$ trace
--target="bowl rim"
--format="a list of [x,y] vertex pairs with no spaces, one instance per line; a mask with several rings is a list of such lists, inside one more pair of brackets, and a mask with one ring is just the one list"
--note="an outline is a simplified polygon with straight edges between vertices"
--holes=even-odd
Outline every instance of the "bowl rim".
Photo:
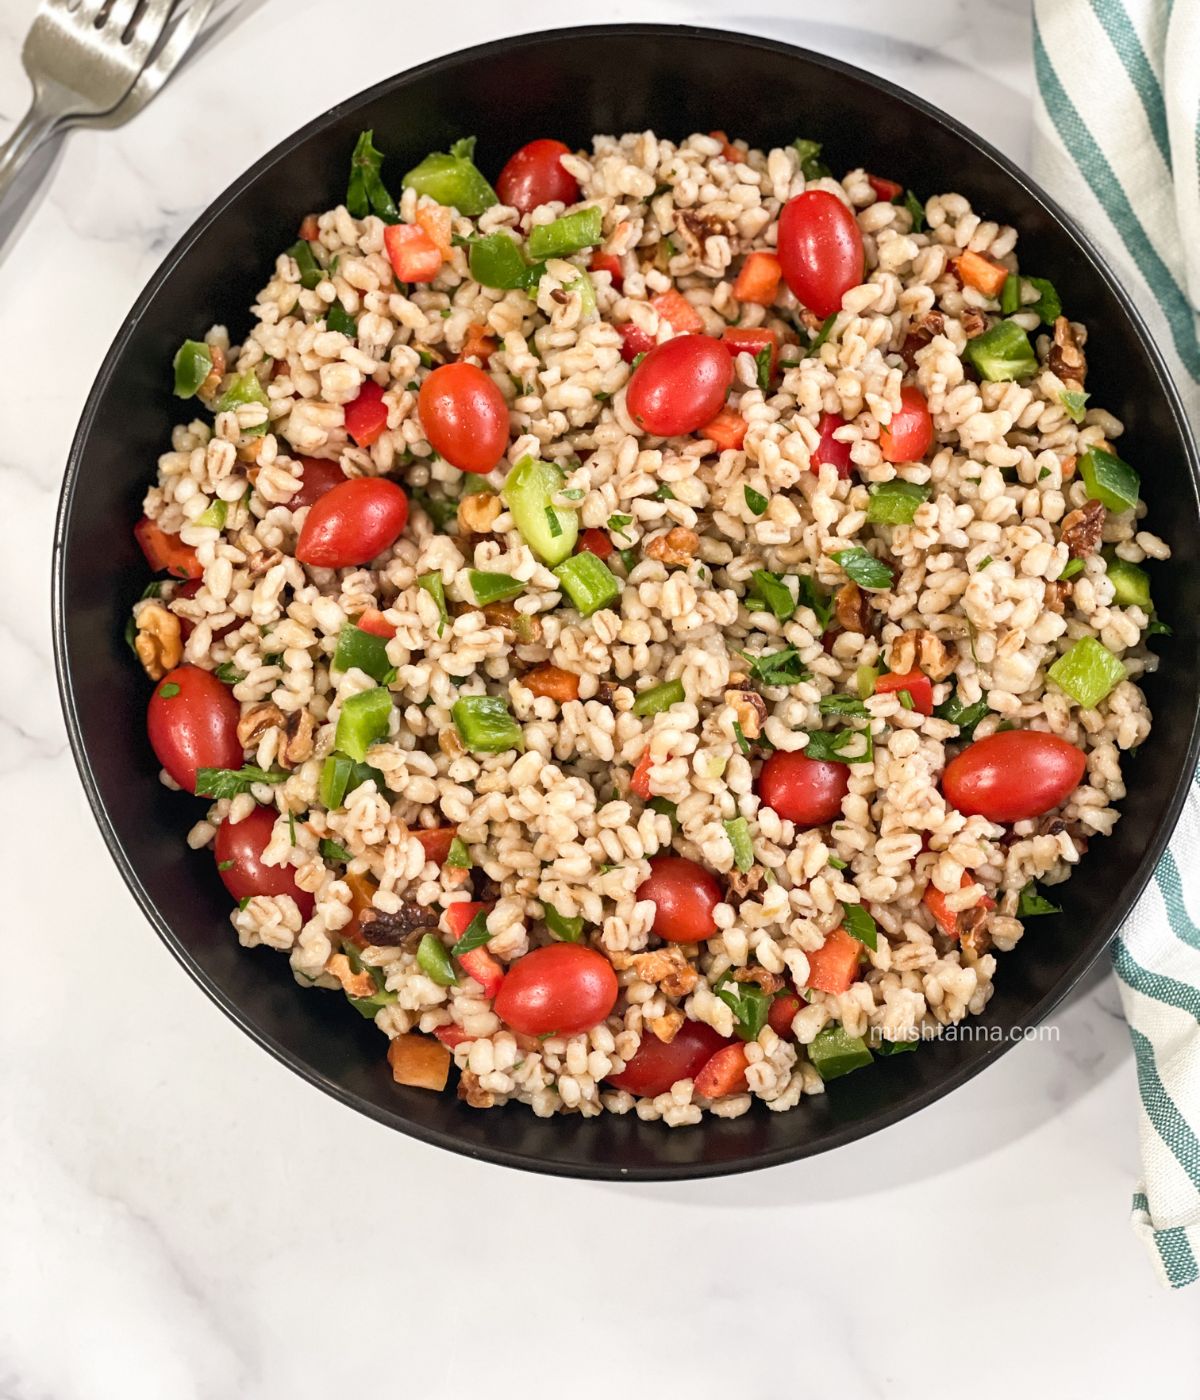
[[564,1162],[531,1155],[497,1143],[468,1144],[449,1131],[427,1127],[366,1099],[328,1077],[251,1022],[240,1006],[194,961],[144,887],[111,820],[84,742],[69,662],[64,600],[67,538],[85,448],[117,362],[136,332],[148,304],[171,278],[191,247],[255,179],[334,122],[412,81],[451,71],[467,59],[510,54],[549,43],[622,37],[716,40],[731,46],[762,50],[823,68],[892,97],[990,159],[1061,227],[1096,274],[1106,279],[1136,335],[1158,381],[1181,443],[1194,497],[1200,487],[1200,460],[1191,427],[1164,357],[1131,296],[1094,243],[1047,192],[1002,152],[954,117],[889,80],[837,58],[770,37],[705,26],[656,22],[574,26],[534,31],[458,49],[392,75],[334,105],[274,145],[206,205],[150,275],[110,345],[88,394],[69,450],[55,518],[52,555],[51,620],[57,686],[72,755],[95,820],[114,863],[141,910],[173,956],[223,1013],[273,1058],[339,1102],[411,1138],[479,1161],[538,1173],[585,1180],[680,1181],[731,1175],[776,1166],[835,1149],[887,1128],[953,1092],[992,1064],[1063,1001],[1110,942],[1140,897],[1177,824],[1200,752],[1200,706],[1193,715],[1186,755],[1151,838],[1125,885],[1125,897],[1106,915],[1107,935],[1083,945],[1051,988],[1007,1036],[921,1090],[863,1120],[836,1124],[815,1143],[798,1142],[735,1161],[640,1165]]

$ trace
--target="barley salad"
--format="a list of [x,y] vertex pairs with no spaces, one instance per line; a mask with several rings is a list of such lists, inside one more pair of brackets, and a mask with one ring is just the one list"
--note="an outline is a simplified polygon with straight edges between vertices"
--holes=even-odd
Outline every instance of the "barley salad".
[[1151,717],[1137,680],[1156,663],[1146,638],[1160,631],[1145,564],[1170,552],[1142,523],[1138,475],[1114,448],[1123,426],[1086,392],[1086,329],[1063,314],[1070,292],[1018,266],[1016,230],[982,218],[955,192],[925,198],[862,168],[835,179],[808,138],[763,152],[713,131],[674,144],[649,132],[595,137],[589,153],[537,139],[510,158],[491,187],[467,138],[394,179],[368,131],[353,150],[345,204],[304,218],[252,309],[254,323],[239,346],[217,325],[175,356],[175,392],[204,411],[175,429],[134,531],[158,579],[133,608],[128,639],[153,682],[147,730],[165,782],[208,799],[188,844],[212,850],[240,943],[286,951],[297,982],[339,992],[385,1033],[395,1081],[456,1094],[477,1109],[519,1100],[539,1114],[629,1112],[677,1126],[766,1106],[781,1111],[879,1056],[907,1051],[986,1007],[996,966],[1096,838],[1111,831],[1124,790],[1120,759],[1147,739]]

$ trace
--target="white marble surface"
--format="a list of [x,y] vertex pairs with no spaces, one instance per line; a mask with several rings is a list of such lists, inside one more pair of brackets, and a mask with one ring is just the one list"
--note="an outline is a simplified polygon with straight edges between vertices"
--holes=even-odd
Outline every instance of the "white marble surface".
[[[461,1400],[482,1388],[494,1397],[723,1396],[953,1397],[1199,1395],[1200,1292],[1163,1294],[1126,1223],[1136,1163],[1134,1074],[1113,986],[1105,974],[1060,1017],[1062,1043],[1022,1045],[976,1082],[918,1117],[831,1156],[763,1174],[683,1187],[621,1187],[541,1180],[475,1164],[408,1141],[324,1098],[252,1046],[189,982],[144,923],[107,859],[75,778],[54,693],[48,614],[50,537],[62,463],[87,388],[122,315],[165,251],[200,209],[259,154],[331,102],[455,44],[580,18],[680,18],[780,33],[896,78],[966,120],[1022,161],[1029,153],[1030,35],[1025,0],[845,0],[832,23],[827,4],[614,3],[586,16],[543,0],[501,5],[459,0],[450,33],[437,22],[443,8],[351,0],[264,0],[185,70],[145,116],[119,132],[72,134],[0,266],[0,482],[6,526],[0,551],[0,770],[5,812],[0,1020],[0,1400],[305,1400],[337,1393]],[[13,118],[26,95],[17,55],[34,0],[0,0],[0,117]]]

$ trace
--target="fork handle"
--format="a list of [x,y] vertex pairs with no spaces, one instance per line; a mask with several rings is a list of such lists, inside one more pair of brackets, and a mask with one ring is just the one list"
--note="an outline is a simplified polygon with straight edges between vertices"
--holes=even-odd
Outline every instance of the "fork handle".
[[51,135],[56,123],[67,113],[44,94],[39,93],[30,107],[9,136],[0,146],[0,205],[3,205],[6,196],[30,157]]

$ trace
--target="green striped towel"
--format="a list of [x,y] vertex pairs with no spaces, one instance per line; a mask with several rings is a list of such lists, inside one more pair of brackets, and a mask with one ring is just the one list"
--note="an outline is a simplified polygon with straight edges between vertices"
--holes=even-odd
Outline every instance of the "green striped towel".
[[[1200,9],[1198,0],[1034,0],[1034,57],[1040,98],[1035,104],[1035,173],[1053,195],[1100,243],[1125,281],[1169,363],[1193,425],[1200,423]],[[1198,773],[1182,818],[1152,883],[1116,939],[1113,958],[1134,1048],[1142,1106],[1140,1129],[1143,1180],[1133,1196],[1133,1220],[1167,1285],[1181,1287],[1200,1278],[1200,931],[1187,909],[1200,913],[1200,780]]]

